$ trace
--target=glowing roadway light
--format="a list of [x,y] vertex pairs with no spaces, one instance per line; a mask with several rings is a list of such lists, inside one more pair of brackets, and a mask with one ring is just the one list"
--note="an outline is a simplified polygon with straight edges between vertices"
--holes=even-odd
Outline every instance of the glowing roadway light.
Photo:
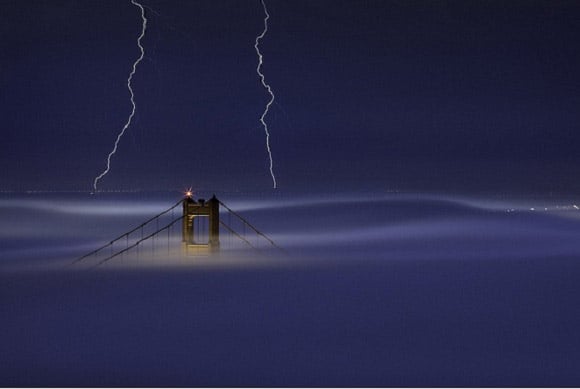
[[145,34],[147,25],[147,19],[145,16],[145,11],[143,6],[135,0],[131,0],[132,4],[140,8],[142,21],[142,28],[141,33],[137,40],[137,44],[141,52],[139,57],[133,64],[132,69],[126,83],[130,93],[130,100],[132,105],[132,109],[127,121],[121,131],[118,135],[114,144],[113,150],[108,154],[106,168],[103,172],[94,179],[93,187],[95,192],[97,191],[97,185],[100,179],[104,177],[109,171],[112,156],[116,153],[118,146],[120,140],[130,125],[135,114],[136,106],[134,99],[134,93],[131,84],[132,78],[136,71],[137,65],[143,60],[145,52],[143,46],[141,45],[141,41]]
[[267,22],[270,16],[267,10],[266,5],[264,0],[260,0],[265,14],[264,21],[264,29],[262,33],[256,37],[255,44],[254,46],[258,57],[258,65],[256,69],[261,81],[261,83],[270,95],[270,99],[266,105],[264,110],[260,118],[260,121],[266,134],[266,146],[269,158],[269,169],[273,184],[273,188],[276,189],[277,185],[276,178],[273,169],[273,160],[270,145],[270,135],[265,118],[268,113],[270,107],[274,101],[275,97],[269,84],[265,83],[265,77],[261,70],[263,62],[263,57],[259,49],[259,42],[264,37],[268,30],[268,24]]

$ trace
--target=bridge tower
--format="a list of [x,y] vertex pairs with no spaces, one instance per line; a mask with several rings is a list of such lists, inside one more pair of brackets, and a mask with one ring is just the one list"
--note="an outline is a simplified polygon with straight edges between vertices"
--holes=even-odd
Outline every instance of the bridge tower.
[[[219,215],[219,201],[214,195],[210,200],[206,201],[203,199],[194,200],[189,194],[183,201],[182,240],[185,251],[206,252],[204,251],[214,252],[218,251],[220,246],[219,235],[220,226]],[[201,218],[207,218],[207,223],[196,223]],[[195,231],[196,225],[202,231]]]

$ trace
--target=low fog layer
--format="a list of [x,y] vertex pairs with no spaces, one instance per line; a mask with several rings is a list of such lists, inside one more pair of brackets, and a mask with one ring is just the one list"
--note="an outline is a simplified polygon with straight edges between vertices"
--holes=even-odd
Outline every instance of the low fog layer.
[[[336,195],[312,197],[271,195],[258,197],[224,194],[221,199],[285,249],[284,258],[316,260],[319,256],[335,259],[378,260],[413,259],[522,258],[580,254],[576,239],[579,229],[580,212],[574,202],[549,200],[517,201],[496,201],[435,195],[394,193],[385,195],[363,196]],[[78,195],[11,195],[0,199],[0,236],[2,240],[0,268],[5,270],[23,268],[34,269],[40,266],[58,268],[132,230],[151,217],[165,210],[179,200],[168,196],[124,194],[92,196]],[[196,262],[181,256],[181,222],[177,221],[171,227],[120,256],[107,262],[107,266],[147,263],[164,267],[177,262],[183,265]],[[256,257],[277,257],[280,253],[265,240],[255,234],[222,207],[221,220],[249,240],[248,245],[222,227],[222,256],[251,257],[256,256],[250,245],[260,248]],[[113,246],[81,262],[94,263],[129,246],[182,216],[179,205],[160,218],[116,242]]]
[[[220,255],[182,255],[180,225],[97,267],[98,261],[154,230],[156,226],[107,248],[105,254],[70,263],[175,203],[177,199],[140,196],[43,198],[20,196],[0,199],[1,224],[0,313],[2,319],[0,369],[3,384],[19,386],[287,386],[554,386],[578,384],[580,377],[579,340],[575,335],[580,316],[578,296],[580,214],[572,202],[504,202],[422,195],[393,194],[368,197],[336,196],[325,198],[220,196],[221,200],[244,216],[285,250],[281,251],[246,233],[255,250],[222,230]],[[158,223],[162,226],[180,215],[179,206]],[[242,228],[224,211],[222,219],[242,232]]]

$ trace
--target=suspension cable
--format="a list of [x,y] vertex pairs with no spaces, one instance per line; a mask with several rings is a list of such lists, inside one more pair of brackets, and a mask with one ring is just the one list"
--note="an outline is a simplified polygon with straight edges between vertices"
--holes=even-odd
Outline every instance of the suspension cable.
[[230,227],[225,223],[222,221],[220,221],[220,224],[226,228],[229,232],[244,242],[252,248],[254,249],[258,249],[256,247],[251,244],[248,240],[237,233]]
[[182,216],[176,219],[175,219],[165,226],[139,240],[130,246],[104,259],[99,262],[93,267],[97,267],[108,261],[113,258],[123,253],[128,251],[133,248],[138,246],[142,242],[147,240],[155,236],[165,230],[168,229],[176,223],[184,218],[184,216]]
[[240,215],[234,211],[222,202],[223,201],[218,200],[219,204],[221,205],[232,214],[242,221],[243,223],[252,229],[252,230],[265,239],[273,246],[278,249],[283,251],[283,249],[277,245],[276,245],[274,241],[267,236],[265,234],[258,230],[244,218]]
[[129,231],[124,233],[116,238],[112,240],[108,243],[74,260],[71,264],[74,264],[90,256],[95,254],[104,249],[112,245],[117,241],[125,237],[128,239],[129,235],[141,228],[141,229],[148,224],[153,221],[157,219],[172,210],[184,202],[181,200],[166,210],[149,219],[138,226]]

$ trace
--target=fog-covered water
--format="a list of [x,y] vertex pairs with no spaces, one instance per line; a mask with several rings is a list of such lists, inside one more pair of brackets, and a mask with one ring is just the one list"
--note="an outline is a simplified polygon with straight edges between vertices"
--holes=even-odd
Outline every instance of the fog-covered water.
[[[0,379],[7,385],[266,386],[467,386],[580,385],[580,310],[579,297],[580,211],[571,199],[494,199],[406,193],[304,195],[275,193],[266,195],[221,193],[218,197],[285,249],[283,253],[271,248],[257,253],[224,232],[220,256],[181,256],[180,225],[91,271],[90,258],[70,267],[71,262],[178,202],[179,194],[164,193],[100,194],[3,194],[0,198],[0,347]],[[162,224],[181,216],[179,206],[158,223]],[[269,246],[249,233],[250,242],[264,249]],[[221,219],[230,225],[237,221],[224,211]],[[150,230],[136,232],[136,240],[160,225],[149,225]],[[128,239],[115,244],[117,250],[129,245]]]

